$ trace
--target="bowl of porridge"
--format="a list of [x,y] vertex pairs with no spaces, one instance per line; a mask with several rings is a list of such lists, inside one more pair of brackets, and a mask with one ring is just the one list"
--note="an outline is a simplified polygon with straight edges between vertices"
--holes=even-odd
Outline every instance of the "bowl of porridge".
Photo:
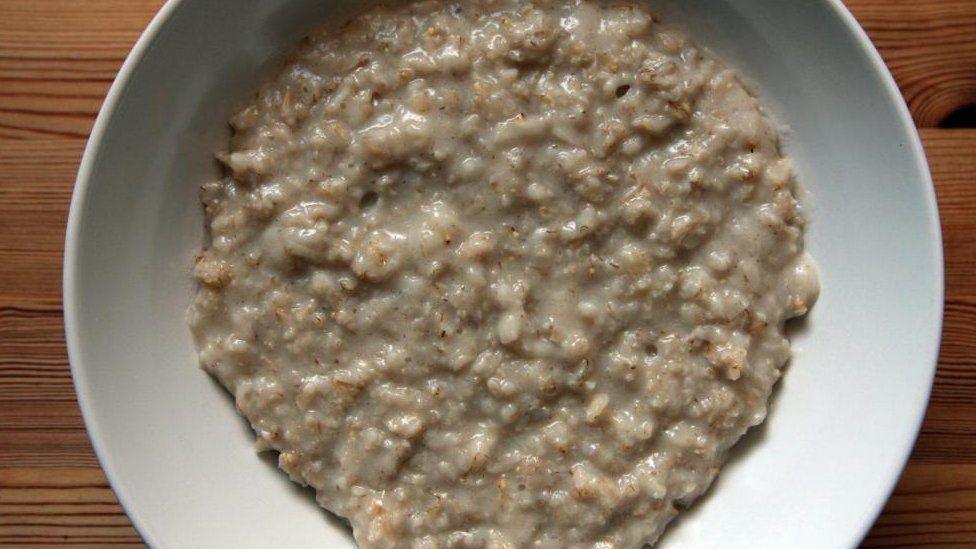
[[135,526],[153,546],[528,547],[756,546],[843,547],[857,545],[889,494],[913,444],[930,389],[941,323],[942,263],[937,211],[924,156],[902,99],[873,47],[838,1],[793,5],[722,1],[478,0],[366,3],[281,0],[252,5],[174,0],[164,6],[124,66],[93,131],[72,203],[65,257],[65,327],[78,397],[99,459]]

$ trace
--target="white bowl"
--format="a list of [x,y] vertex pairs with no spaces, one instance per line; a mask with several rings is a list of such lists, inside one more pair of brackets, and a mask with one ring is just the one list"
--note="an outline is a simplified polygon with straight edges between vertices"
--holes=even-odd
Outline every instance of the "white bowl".
[[[888,496],[913,444],[930,390],[939,339],[943,296],[941,243],[936,203],[922,148],[900,94],[875,50],[849,13],[835,0],[661,0],[654,2],[665,21],[683,28],[756,83],[776,118],[790,128],[789,146],[809,193],[813,219],[807,242],[822,272],[823,294],[805,326],[794,335],[796,355],[779,389],[767,424],[749,435],[709,494],[673,526],[662,547],[849,547],[860,541]],[[70,212],[64,270],[65,326],[75,385],[93,445],[117,495],[145,540],[156,547],[351,547],[350,533],[252,448],[252,435],[223,390],[198,368],[184,316],[194,286],[188,272],[204,234],[197,186],[218,172],[210,152],[220,148],[232,107],[251,94],[280,54],[287,51],[305,31],[355,4],[322,0],[170,0],[134,48],[107,97],[82,162]]]

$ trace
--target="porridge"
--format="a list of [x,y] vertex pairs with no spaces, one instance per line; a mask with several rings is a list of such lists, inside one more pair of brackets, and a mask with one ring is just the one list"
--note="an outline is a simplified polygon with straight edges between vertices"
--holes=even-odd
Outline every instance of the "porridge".
[[279,465],[296,482],[314,488],[320,505],[350,520],[360,547],[461,548],[635,548],[655,541],[672,518],[708,488],[733,443],[766,416],[768,397],[791,353],[783,322],[806,313],[818,294],[817,272],[803,250],[804,213],[798,204],[793,171],[758,101],[731,71],[681,34],[662,26],[638,3],[585,0],[419,2],[374,9],[342,26],[308,37],[279,73],[231,122],[234,131],[228,151],[219,155],[228,174],[202,188],[210,240],[194,265],[200,288],[189,314],[202,366],[228,389],[253,427],[261,448],[279,451]]

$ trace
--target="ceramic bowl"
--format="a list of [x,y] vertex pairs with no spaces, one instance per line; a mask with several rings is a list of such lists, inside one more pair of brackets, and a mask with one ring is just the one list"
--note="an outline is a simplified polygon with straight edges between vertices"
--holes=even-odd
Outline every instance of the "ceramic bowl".
[[[658,0],[655,4],[664,22],[683,29],[755,83],[774,118],[786,128],[787,144],[809,193],[811,219],[807,243],[821,270],[823,293],[807,322],[794,333],[795,356],[776,393],[768,422],[748,435],[708,494],[674,524],[661,543],[662,548],[853,547],[865,534],[888,496],[912,447],[928,399],[939,342],[943,292],[942,257],[937,209],[923,151],[904,102],[881,59],[851,15],[835,0]],[[155,547],[353,547],[350,532],[253,449],[253,436],[225,392],[198,367],[184,314],[195,288],[189,271],[204,237],[198,186],[219,173],[211,153],[223,147],[230,112],[251,94],[306,30],[346,13],[356,3],[322,0],[171,0],[160,11],[127,59],[101,110],[81,165],[68,222],[64,272],[65,327],[77,394],[95,450],[118,497],[145,540]]]

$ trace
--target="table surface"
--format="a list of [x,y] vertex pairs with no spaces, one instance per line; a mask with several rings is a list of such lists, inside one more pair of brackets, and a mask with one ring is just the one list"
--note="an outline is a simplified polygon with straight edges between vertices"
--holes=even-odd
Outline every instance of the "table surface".
[[[64,228],[76,169],[97,111],[124,57],[159,6],[162,0],[0,0],[0,545],[64,546],[99,545],[141,546],[141,542],[107,484],[91,448],[74,396],[62,332],[61,267]],[[863,545],[867,547],[976,547],[976,175],[976,0],[850,0],[846,2],[877,45],[899,84],[921,132],[937,188],[945,242],[947,292],[942,350],[929,409],[910,461],[891,499]]]

